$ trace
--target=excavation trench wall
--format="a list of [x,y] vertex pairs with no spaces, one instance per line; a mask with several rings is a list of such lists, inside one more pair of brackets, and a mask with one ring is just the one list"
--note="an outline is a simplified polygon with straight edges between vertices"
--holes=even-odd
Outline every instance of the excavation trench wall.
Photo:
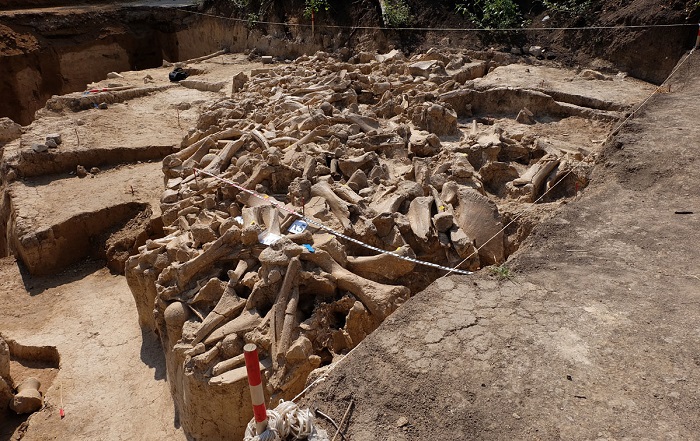
[[49,228],[22,234],[22,226],[18,225],[13,212],[7,225],[9,249],[20,258],[32,274],[51,274],[87,257],[102,257],[102,246],[104,239],[100,237],[111,229],[118,229],[147,208],[146,204],[133,202],[109,207],[95,212],[85,213],[75,216]]
[[0,257],[4,257],[10,255],[10,249],[9,245],[11,239],[9,235],[9,230],[7,227],[11,220],[12,213],[13,213],[10,195],[6,190],[4,186],[0,186]]
[[[246,21],[218,18],[189,11],[170,8],[124,7],[94,12],[77,8],[72,13],[16,12],[0,17],[0,97],[0,116],[7,116],[24,125],[32,122],[35,112],[53,95],[85,90],[86,84],[103,79],[111,71],[137,70],[158,66],[165,60],[173,62],[194,58],[226,48],[233,52],[255,49],[259,54],[290,58],[320,50],[349,52],[349,48],[385,51],[391,46],[409,46],[413,48],[421,41],[433,45],[445,35],[441,33],[414,32],[409,36],[394,31],[358,30],[318,26],[313,34],[302,18],[291,18],[295,13],[289,5],[276,6],[281,9],[272,17],[273,21],[296,21],[301,25],[252,25]],[[689,41],[690,31],[684,28],[654,29],[630,34],[630,40],[617,39],[612,50],[594,55],[606,58],[631,74],[647,81],[660,82],[667,76]],[[452,47],[479,49],[482,44],[472,37],[451,35]],[[576,57],[587,52],[573,48],[557,48],[556,57],[577,62]],[[369,25],[378,20],[377,11],[366,10],[371,19],[363,20]],[[323,17],[319,24],[343,24],[330,17]],[[344,10],[336,15],[349,16],[358,11]],[[565,40],[576,46],[583,43],[574,38]],[[597,103],[574,103],[595,108]],[[562,97],[553,97],[559,101],[570,101]]]
[[34,16],[15,18],[11,25],[3,25],[0,20],[0,30],[8,40],[8,44],[14,44],[18,49],[3,53],[0,69],[0,95],[4,97],[0,102],[0,116],[8,116],[20,124],[27,125],[33,120],[35,111],[42,107],[48,98],[55,95],[84,90],[88,83],[104,78],[108,72],[147,68],[161,65],[162,54],[157,31],[141,24],[108,26],[100,29],[99,24],[83,23],[85,16],[53,21],[65,26],[46,29]]
[[88,169],[108,165],[126,163],[133,163],[140,161],[160,160],[174,151],[174,145],[155,145],[135,148],[131,147],[120,147],[96,150],[87,148],[83,149],[66,151],[50,151],[37,153],[30,149],[21,150],[17,163],[11,166],[23,177],[33,177],[74,171],[79,164]]
[[226,20],[165,8],[131,8],[116,11],[86,14],[55,15],[34,13],[18,14],[0,18],[0,33],[6,41],[0,45],[0,97],[0,116],[7,116],[25,126],[34,119],[34,113],[43,106],[51,96],[85,90],[87,84],[104,79],[109,72],[136,70],[160,66],[164,60],[174,62],[199,57],[225,48],[233,52],[255,49],[262,54],[285,57],[294,57],[306,53],[313,53],[323,47],[331,49],[340,47],[348,41],[341,33],[334,36],[317,32],[314,38],[300,35],[293,29],[273,27],[266,31],[249,29],[246,22]]

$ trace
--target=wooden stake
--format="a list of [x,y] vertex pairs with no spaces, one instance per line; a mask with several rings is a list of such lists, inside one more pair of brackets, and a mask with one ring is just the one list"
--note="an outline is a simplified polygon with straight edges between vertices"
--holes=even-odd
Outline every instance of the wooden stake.
[[[354,399],[352,397],[351,400],[346,411],[343,416],[339,425],[337,428],[336,432],[333,437],[331,441],[335,441],[337,436],[340,432],[343,426],[347,416],[354,403]],[[341,434],[341,435],[343,439],[345,438],[343,434]]]

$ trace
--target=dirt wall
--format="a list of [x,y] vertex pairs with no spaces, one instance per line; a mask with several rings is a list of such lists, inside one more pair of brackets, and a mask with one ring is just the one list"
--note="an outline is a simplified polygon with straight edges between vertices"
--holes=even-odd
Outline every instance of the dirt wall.
[[85,90],[87,84],[106,78],[107,73],[141,69],[158,66],[162,63],[164,51],[158,43],[162,40],[157,21],[152,25],[142,23],[151,21],[151,13],[121,14],[113,12],[101,15],[96,13],[94,23],[90,19],[92,14],[70,14],[66,16],[24,15],[11,19],[0,19],[0,60],[0,97],[0,116],[8,116],[20,124],[27,125],[34,119],[34,114],[51,96]]
[[52,227],[39,231],[23,232],[25,226],[20,222],[8,222],[7,229],[14,242],[10,244],[12,251],[24,262],[31,274],[52,274],[69,265],[80,261],[89,256],[100,257],[102,241],[97,237],[104,233],[105,226],[116,228],[124,224],[135,217],[142,211],[146,209],[145,205],[134,202],[107,208],[96,212],[80,214]]
[[5,257],[11,254],[10,247],[9,248],[10,240],[9,233],[7,226],[10,222],[12,214],[11,199],[3,184],[0,188],[0,257]]
[[0,10],[7,10],[31,8],[42,8],[57,7],[72,6],[77,4],[94,5],[107,5],[117,3],[113,0],[81,0],[77,1],[73,0],[3,0],[0,4]]

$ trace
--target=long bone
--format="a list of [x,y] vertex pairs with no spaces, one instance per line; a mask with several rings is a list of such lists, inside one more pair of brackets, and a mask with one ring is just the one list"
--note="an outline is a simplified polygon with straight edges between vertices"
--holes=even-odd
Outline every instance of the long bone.
[[[284,326],[285,314],[289,297],[298,275],[301,269],[301,263],[298,257],[293,257],[289,262],[283,283],[278,293],[277,298],[273,307],[270,329],[270,335],[272,343],[272,353],[275,354],[279,351],[278,344],[280,340]],[[278,360],[276,356],[272,356],[273,366],[277,367]]]
[[245,299],[238,297],[233,289],[248,268],[248,263],[244,260],[239,260],[236,269],[229,273],[230,281],[222,296],[213,310],[207,316],[200,326],[196,333],[192,344],[195,345],[203,340],[215,328],[224,321],[229,319],[240,312],[246,304]]
[[359,299],[379,322],[385,318],[409,297],[410,292],[407,287],[381,284],[361,277],[345,269],[333,259],[329,253],[323,250],[317,249],[314,253],[306,252],[302,253],[300,257],[305,260],[313,262],[335,278],[339,288],[350,292]]
[[330,207],[332,212],[338,219],[346,230],[352,228],[349,218],[350,214],[349,208],[347,203],[337,195],[326,181],[319,181],[311,187],[311,193],[312,195],[321,197],[325,199]]
[[[241,232],[237,227],[232,227],[212,243],[210,247],[194,258],[182,264],[174,263],[164,271],[158,279],[158,283],[164,287],[177,287],[180,291],[186,287],[195,275],[212,265],[220,259],[225,257],[234,258],[238,256],[244,247],[239,243]],[[174,280],[167,280],[173,278],[174,275]]]
[[[366,274],[375,274],[389,280],[393,280],[404,275],[411,273],[415,267],[415,263],[386,254],[378,254],[373,256],[357,256],[359,257],[348,256],[348,269],[351,271]],[[409,247],[401,247],[397,253],[411,257],[415,257]]]

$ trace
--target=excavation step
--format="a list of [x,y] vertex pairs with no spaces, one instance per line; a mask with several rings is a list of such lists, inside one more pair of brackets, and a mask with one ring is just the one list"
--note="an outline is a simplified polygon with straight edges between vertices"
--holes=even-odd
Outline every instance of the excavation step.
[[[51,177],[15,182],[9,186],[9,205],[10,215],[6,235],[9,247],[26,266],[31,274],[50,274],[58,271],[89,256],[101,256],[103,246],[111,232],[118,230],[141,213],[150,209],[150,217],[159,218],[159,202],[161,181],[159,163],[142,163],[101,171],[94,169],[84,177],[70,176],[57,179]],[[136,237],[142,232],[134,231]]]
[[513,89],[522,89],[542,92],[550,96],[557,101],[577,106],[606,111],[623,111],[641,102],[655,90],[655,85],[627,76],[623,73],[612,75],[588,69],[580,71],[544,66],[537,66],[518,64],[511,64],[495,68],[487,76],[474,80],[475,89],[482,91],[497,87],[507,87]]
[[[161,159],[177,150],[188,128],[194,126],[204,103],[226,97],[230,94],[234,75],[245,72],[262,64],[249,62],[241,55],[226,55],[205,59],[184,67],[189,76],[187,86],[170,82],[168,75],[174,66],[167,66],[139,71],[112,73],[102,81],[88,85],[85,91],[51,98],[44,109],[37,112],[37,119],[24,129],[22,137],[5,145],[3,169],[12,170],[17,177],[30,177],[74,171],[79,164],[87,168]],[[46,137],[50,134],[60,135],[61,143],[55,146],[46,144]]]

